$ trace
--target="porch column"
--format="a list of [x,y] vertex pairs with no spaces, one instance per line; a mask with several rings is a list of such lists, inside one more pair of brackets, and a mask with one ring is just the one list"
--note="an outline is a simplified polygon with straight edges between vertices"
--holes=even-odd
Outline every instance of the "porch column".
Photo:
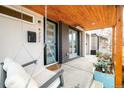
[[112,29],[112,61],[114,65],[115,63],[115,26],[113,26]]
[[115,44],[116,44],[115,51],[116,51],[115,58],[115,86],[118,88],[122,87],[122,31],[123,33],[122,29],[123,31],[122,26],[122,22],[123,10],[122,6],[117,6],[117,12],[116,27],[116,37],[115,35],[116,39]]
[[89,53],[91,56],[91,42],[92,44],[91,39],[91,32],[89,35]]
[[86,55],[86,35],[85,31],[82,31],[82,56],[85,57]]

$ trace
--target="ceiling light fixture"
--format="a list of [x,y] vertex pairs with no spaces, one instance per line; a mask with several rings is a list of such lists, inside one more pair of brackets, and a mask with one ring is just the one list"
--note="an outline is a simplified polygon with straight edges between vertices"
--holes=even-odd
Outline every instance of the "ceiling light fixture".
[[93,22],[90,24],[94,25],[97,23]]

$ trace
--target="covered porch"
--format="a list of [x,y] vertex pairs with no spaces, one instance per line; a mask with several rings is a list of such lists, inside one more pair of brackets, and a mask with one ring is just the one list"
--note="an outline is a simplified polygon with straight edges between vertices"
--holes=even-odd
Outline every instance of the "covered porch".
[[[91,56],[90,42],[86,40],[91,40],[90,36],[87,32],[92,30],[108,28],[112,28],[112,61],[114,65],[115,76],[114,80],[115,80],[114,84],[116,88],[122,87],[122,35],[123,31],[122,26],[123,7],[114,5],[109,6],[105,5],[106,6],[94,5],[96,6],[90,5],[75,5],[77,6],[71,5],[34,5],[22,5],[20,6],[0,6],[0,9],[3,10],[3,8],[7,10],[7,8],[18,10],[20,12],[11,11],[9,12],[13,12],[12,14],[7,11],[0,12],[7,16],[0,15],[2,31],[5,31],[1,33],[1,38],[2,46],[1,51],[4,53],[0,55],[1,61],[7,56],[11,57],[17,61],[21,64],[32,59],[38,59],[39,64],[39,68],[43,66],[44,67],[50,70],[56,70],[61,68],[65,70],[63,75],[65,78],[65,83],[64,87],[89,87],[92,81],[93,77],[93,63],[97,63],[97,59],[96,56]],[[30,38],[26,42],[27,35],[31,34],[32,31],[36,32],[34,36],[38,37],[32,37],[36,39],[31,40]],[[8,38],[7,39],[3,36],[7,33],[11,35],[7,34]],[[15,16],[16,20],[12,18],[10,18]],[[9,30],[14,31],[11,34]],[[8,28],[4,27],[8,25]],[[6,43],[8,39],[9,43]],[[29,12],[30,16],[27,15]],[[17,42],[16,39],[19,41],[21,42]],[[84,83],[79,84],[83,81]],[[13,24],[10,26],[11,22]],[[12,46],[14,48],[11,50]],[[11,48],[6,47],[10,46]],[[80,73],[80,78],[79,76]]]
[[[62,63],[62,67],[60,68],[64,69],[63,78],[64,76],[64,88],[68,87],[71,88],[77,87],[78,88],[88,88],[92,86],[93,80],[94,68],[93,64],[96,63],[97,63],[97,58],[95,56],[91,55],[88,56],[84,57],[82,57],[78,58],[63,64]],[[102,86],[102,85],[95,83],[95,87],[98,88]]]

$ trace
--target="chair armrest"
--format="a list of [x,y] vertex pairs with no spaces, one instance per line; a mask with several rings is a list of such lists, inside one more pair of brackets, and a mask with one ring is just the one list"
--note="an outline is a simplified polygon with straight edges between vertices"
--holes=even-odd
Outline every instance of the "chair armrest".
[[37,62],[37,60],[32,60],[34,61],[31,61],[22,65],[22,67],[25,67],[32,64],[36,64]]
[[62,76],[64,71],[63,69],[59,71],[52,77],[42,85],[38,88],[46,88],[51,84],[58,78],[60,78],[60,85],[62,86],[64,83]]

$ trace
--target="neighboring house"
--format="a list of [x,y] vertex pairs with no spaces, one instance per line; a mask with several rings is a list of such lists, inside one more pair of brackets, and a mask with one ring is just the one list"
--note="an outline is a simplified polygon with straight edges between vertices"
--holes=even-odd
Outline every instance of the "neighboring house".
[[108,39],[102,36],[99,36],[99,51],[103,53],[107,53],[108,51],[109,46]]
[[95,55],[98,50],[99,50],[99,46],[97,45],[99,45],[98,38],[96,34],[92,34],[91,37],[91,42],[92,40],[91,45],[91,54],[94,55]]
[[92,38],[91,41],[92,42],[91,47],[91,51],[96,51],[97,52],[98,51],[103,53],[107,53],[109,49],[109,45],[108,38],[104,37],[105,36],[100,36],[96,34],[92,34],[91,37]]

